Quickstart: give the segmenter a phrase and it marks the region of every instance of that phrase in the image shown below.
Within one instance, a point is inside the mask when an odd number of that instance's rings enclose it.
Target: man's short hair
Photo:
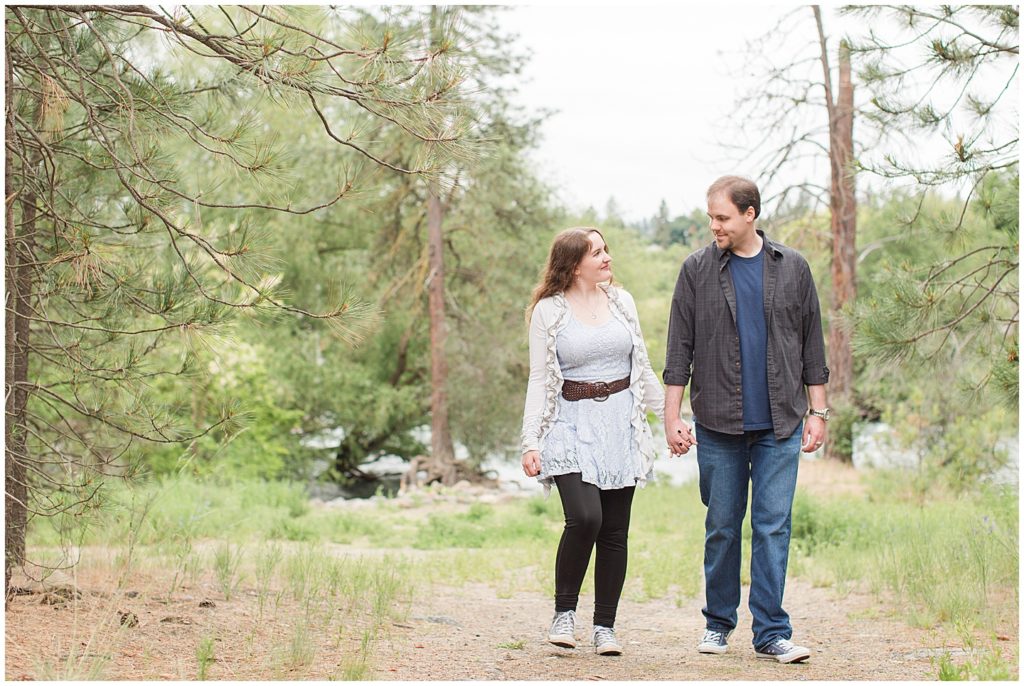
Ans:
[[[757,185],[750,179],[738,176],[729,175],[718,178],[708,189],[706,198],[710,198],[720,192],[725,192],[733,204],[743,213],[750,207],[754,208],[755,218],[759,217],[761,206],[760,195]]]

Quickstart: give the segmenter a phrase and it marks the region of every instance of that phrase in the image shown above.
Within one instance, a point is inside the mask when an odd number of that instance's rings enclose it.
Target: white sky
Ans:
[[[625,7],[559,6],[517,6],[503,15],[502,28],[519,34],[518,42],[529,48],[533,55],[518,85],[520,103],[531,109],[545,108],[557,111],[542,125],[543,140],[533,155],[540,176],[555,187],[562,202],[575,211],[591,206],[603,214],[609,197],[614,197],[624,219],[633,221],[653,215],[664,198],[673,217],[704,206],[704,191],[716,177],[733,172],[755,178],[762,172],[755,159],[744,161],[722,147],[722,141],[735,141],[737,134],[727,116],[751,82],[744,77],[763,74],[765,60],[777,65],[787,64],[796,52],[811,58],[805,68],[813,79],[821,80],[813,18],[810,6],[702,4],[694,5]],[[928,138],[918,138],[898,152],[904,160],[919,155],[933,159],[952,154],[950,142],[964,129],[960,122]],[[847,32],[862,36],[866,28],[862,17],[840,17],[832,5],[821,10],[834,76],[837,41]],[[796,11],[800,32],[772,48],[787,54],[753,55],[749,45],[771,31],[781,17]],[[813,174],[816,181],[827,187],[829,174],[827,158],[819,157],[802,165],[799,178],[776,179],[776,190]],[[1002,90],[1014,63],[1005,60],[992,76],[980,76],[971,85],[987,88],[990,95]],[[862,173],[857,180],[859,192],[889,183]],[[1019,129],[1016,107],[1008,110],[999,128]],[[859,105],[871,95],[861,87],[854,92]]]
[[[532,50],[532,58],[519,85],[519,101],[530,107],[558,110],[544,123],[541,148],[533,155],[542,176],[560,190],[560,198],[573,210],[593,206],[602,214],[609,197],[614,196],[625,219],[633,221],[654,214],[664,198],[672,217],[703,206],[705,189],[716,177],[729,172],[755,176],[757,170],[738,168],[717,145],[723,129],[717,124],[738,98],[739,84],[729,76],[737,65],[735,53],[749,40],[763,35],[789,7],[702,4],[670,7],[518,7],[503,16],[502,26],[520,34],[520,42]]]

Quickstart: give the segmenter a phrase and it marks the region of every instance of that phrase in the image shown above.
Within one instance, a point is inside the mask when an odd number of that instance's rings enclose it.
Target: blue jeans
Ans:
[[[749,606],[752,615],[753,645],[762,648],[776,638],[791,639],[792,629],[788,615],[782,608],[791,532],[791,512],[797,477],[802,424],[786,440],[778,441],[771,429],[745,432],[741,435],[730,435],[710,430],[697,424],[696,429],[700,495],[707,508],[704,567],[706,587],[706,605],[703,610],[707,628],[725,632],[735,629],[740,598],[741,529],[747,506],[748,482],[751,487],[751,519],[752,537]]]

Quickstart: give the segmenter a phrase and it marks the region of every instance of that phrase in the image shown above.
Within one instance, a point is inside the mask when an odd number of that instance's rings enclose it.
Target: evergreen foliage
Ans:
[[[955,371],[965,348],[972,348],[989,361],[985,375],[972,381],[974,390],[992,381],[1013,408],[1018,404],[1019,248],[1019,215],[1018,104],[1019,8],[1012,6],[865,6],[845,8],[844,12],[872,19],[873,30],[851,42],[861,65],[860,78],[874,96],[865,113],[885,135],[886,143],[860,157],[861,168],[887,180],[909,180],[917,208],[893,224],[895,242],[922,241],[938,248],[927,258],[920,252],[913,261],[890,261],[880,296],[858,306],[857,347],[881,361],[924,359],[934,362],[943,346],[951,347]],[[912,144],[926,136],[938,136],[947,144],[942,154],[931,154],[935,147]],[[959,193],[959,205],[950,207],[943,199],[953,189]],[[944,212],[929,212],[930,206],[947,206]]]
[[[6,10],[7,243],[6,270],[9,297],[7,340],[7,460],[8,564],[19,557],[25,514],[51,515],[64,510],[90,507],[105,474],[132,475],[145,448],[227,439],[240,429],[233,401],[212,407],[208,361],[232,345],[230,324],[242,317],[261,322],[286,317],[320,321],[332,337],[351,342],[358,338],[369,308],[338,291],[325,293],[317,310],[283,295],[273,253],[264,252],[269,234],[317,212],[344,205],[382,170],[404,177],[441,176],[448,165],[473,154],[462,67],[446,39],[433,47],[418,24],[321,7],[178,7],[171,12],[143,6],[8,8]],[[292,134],[304,126],[334,168],[309,194]]]

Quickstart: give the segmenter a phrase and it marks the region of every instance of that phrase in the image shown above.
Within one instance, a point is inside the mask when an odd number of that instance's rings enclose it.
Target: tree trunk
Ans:
[[[428,300],[430,331],[431,365],[431,457],[436,464],[454,464],[455,458],[449,423],[447,396],[447,380],[448,370],[446,354],[446,342],[447,334],[445,314],[444,286],[445,276],[443,254],[443,211],[437,179],[430,179],[428,187],[427,212],[429,255]],[[439,40],[441,23],[441,10],[435,4],[431,7],[430,18],[431,42],[435,48]],[[441,481],[445,485],[454,485],[456,469],[445,470],[446,477]]]
[[[853,164],[853,89],[849,45],[843,40],[839,50],[839,83],[830,156],[832,161],[832,190],[830,196],[833,251],[831,269],[832,284],[831,323],[829,336],[830,364],[830,393],[841,417],[846,418],[834,425],[831,438],[827,443],[825,457],[845,462],[852,462],[852,433],[853,421],[849,421],[853,400],[853,357],[851,347],[851,330],[841,320],[844,309],[854,304],[856,297],[856,206]]]
[[[10,149],[17,144],[14,134],[11,54],[7,46],[5,81],[6,88],[5,117],[6,148],[5,205],[6,232],[5,237],[5,459],[5,596],[10,587],[12,569],[24,562],[28,495],[26,463],[26,423],[29,321],[26,317],[32,282],[32,245],[35,215],[35,199],[14,185],[15,158]],[[16,223],[14,204],[17,200],[23,206],[21,230]]]
[[[431,360],[431,427],[432,431],[431,442],[432,459],[439,462],[453,463],[455,458],[449,424],[446,386],[448,370],[445,350],[447,333],[446,329],[444,295],[443,235],[442,228],[443,212],[436,180],[431,180],[429,187],[427,211],[429,246],[429,273],[428,282]]]
[[[852,156],[853,136],[853,91],[849,47],[844,41],[839,48],[839,87],[831,155],[832,163],[831,221],[833,238],[832,277],[832,315],[837,320],[842,309],[856,299],[856,205]],[[832,358],[830,384],[833,393],[849,397],[852,390],[852,355],[850,347],[850,333],[847,327],[832,325],[830,335],[830,350]]]
[[[830,205],[832,240],[830,324],[829,331],[829,404],[838,409],[840,417],[848,417],[852,399],[853,363],[849,328],[841,323],[842,310],[856,299],[856,206],[853,164],[853,91],[849,45],[844,41],[840,42],[838,67],[839,77],[837,98],[833,99],[825,38],[818,6],[813,6],[819,34],[829,119],[830,160],[831,174]],[[844,420],[833,425],[826,447],[825,457],[847,462],[852,461],[852,422]]]

